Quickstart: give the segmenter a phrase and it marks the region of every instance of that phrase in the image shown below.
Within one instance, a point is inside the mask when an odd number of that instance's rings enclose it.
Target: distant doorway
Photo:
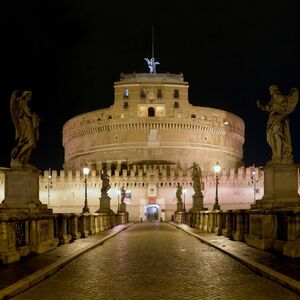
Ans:
[[[155,206],[148,206],[146,212],[148,222],[149,221],[158,220],[158,208]]]

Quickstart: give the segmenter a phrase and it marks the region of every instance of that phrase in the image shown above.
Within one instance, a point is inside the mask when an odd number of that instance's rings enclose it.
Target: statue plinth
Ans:
[[[205,210],[203,204],[203,198],[204,198],[202,193],[195,193],[192,198],[193,198],[193,203],[192,208],[188,211],[191,212],[199,212]]]
[[[23,208],[42,207],[43,206],[39,198],[39,171],[34,168],[27,168],[22,167],[18,168],[13,168],[5,170],[5,198],[2,203],[6,207],[19,208]]]
[[[3,246],[0,250],[0,255],[1,259],[4,264],[18,261],[20,257],[28,255],[30,253],[42,253],[56,248],[58,243],[58,239],[54,237],[54,216],[52,210],[47,208],[47,205],[42,204],[39,198],[39,172],[36,168],[30,167],[16,167],[5,170],[5,198],[0,206],[0,220],[3,227],[3,233],[0,237],[0,244]],[[19,237],[20,231],[22,239]]]
[[[300,196],[298,193],[298,165],[294,164],[269,164],[264,167],[264,195],[261,200],[257,200],[255,204],[250,206],[253,209],[258,209],[263,208],[270,209],[300,206]]]
[[[120,213],[126,213],[127,212],[126,209],[126,203],[125,202],[121,202],[119,210]]]
[[[178,201],[177,204],[177,210],[174,212],[183,212],[184,210],[183,206],[183,202],[182,201]]]
[[[95,211],[98,213],[114,213],[112,209],[110,207],[110,202],[111,198],[107,195],[102,195],[100,199],[99,197],[100,202],[100,206],[99,210]]]

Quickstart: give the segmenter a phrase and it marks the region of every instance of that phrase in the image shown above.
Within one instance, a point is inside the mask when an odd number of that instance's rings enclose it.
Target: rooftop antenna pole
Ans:
[[[146,58],[144,58],[146,61],[148,65],[149,71],[151,73],[156,73],[156,65],[161,63],[155,61],[154,54],[154,27],[152,24],[152,57],[150,59]]]
[[[152,24],[152,58],[154,58],[154,27]]]

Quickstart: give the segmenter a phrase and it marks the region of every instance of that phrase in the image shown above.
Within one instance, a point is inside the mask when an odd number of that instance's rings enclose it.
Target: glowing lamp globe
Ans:
[[[221,171],[221,167],[218,162],[217,163],[213,168],[215,173],[220,173]]]
[[[90,170],[88,167],[84,167],[83,169],[83,173],[84,175],[88,175]]]

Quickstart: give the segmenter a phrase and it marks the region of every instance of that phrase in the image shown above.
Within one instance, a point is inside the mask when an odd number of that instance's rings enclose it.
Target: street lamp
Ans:
[[[184,199],[183,204],[183,212],[186,212],[185,201],[185,199],[186,189],[184,189],[182,190],[183,194],[183,201]]]
[[[117,211],[119,214],[120,210],[120,206],[119,201],[120,191],[118,188],[117,193],[118,207]]]
[[[84,167],[83,170],[84,177],[85,189],[85,198],[84,207],[82,211],[82,213],[89,213],[90,211],[89,206],[88,208],[87,193],[87,177],[89,173],[89,171],[90,171],[88,167]]]
[[[221,165],[220,167],[219,163],[218,161],[214,167],[213,167],[216,177],[216,190],[215,203],[213,207],[213,210],[220,210],[220,206],[218,202],[218,190],[219,180],[219,176],[218,176],[221,171]]]
[[[256,184],[258,181],[257,176],[256,178],[255,165],[253,165],[253,168],[251,174],[251,178],[253,185],[253,190],[254,204],[256,200]]]
[[[48,175],[48,181],[46,186],[44,187],[47,188],[48,192],[48,206],[50,206],[50,190],[52,187],[52,175],[51,168],[49,168]]]

